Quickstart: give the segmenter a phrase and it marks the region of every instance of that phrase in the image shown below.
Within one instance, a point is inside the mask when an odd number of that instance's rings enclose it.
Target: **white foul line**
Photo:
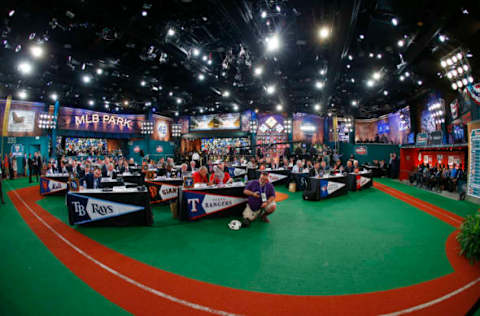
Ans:
[[[478,278],[464,286],[443,296],[431,301],[399,311],[391,313],[385,314],[380,315],[383,316],[395,316],[404,314],[416,311],[422,309],[426,308],[435,304],[439,303],[452,297],[475,285],[476,283],[480,282],[480,278]]]
[[[152,288],[142,283],[138,282],[119,272],[97,260],[89,255],[69,241],[69,240],[59,233],[46,222],[33,210],[30,207],[18,194],[15,189],[13,191],[16,196],[35,217],[53,233],[60,239],[77,252],[97,265],[103,269],[124,280],[129,283],[134,285],[148,292],[163,298],[179,304],[184,305],[193,309],[199,310],[210,313],[218,315],[231,316],[235,316],[236,314],[214,309],[206,306],[204,306],[181,299],[175,297],[165,293]]]

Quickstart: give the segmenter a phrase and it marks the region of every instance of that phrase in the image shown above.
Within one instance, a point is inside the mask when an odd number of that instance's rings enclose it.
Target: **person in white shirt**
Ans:
[[[292,169],[292,173],[301,173],[303,170],[303,164],[301,160],[297,160],[296,164]]]

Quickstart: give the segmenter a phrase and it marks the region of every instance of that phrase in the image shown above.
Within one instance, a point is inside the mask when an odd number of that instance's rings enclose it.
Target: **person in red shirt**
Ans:
[[[192,176],[193,178],[194,183],[208,183],[207,168],[203,166],[198,171],[194,172]]]
[[[224,184],[233,182],[233,180],[230,176],[229,173],[224,171],[224,164],[222,163],[220,164],[214,168],[214,173],[211,175],[210,180],[210,184],[215,184],[217,185],[221,183]]]

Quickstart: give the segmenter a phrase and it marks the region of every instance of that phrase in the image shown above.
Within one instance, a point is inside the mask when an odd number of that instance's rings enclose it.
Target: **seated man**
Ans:
[[[95,189],[100,188],[100,186],[102,175],[101,171],[99,168],[95,168],[94,172],[93,173],[91,172],[89,167],[86,167],[85,174],[85,176],[81,179],[80,180],[80,185],[84,188],[91,189]]]
[[[181,169],[177,171],[176,175],[178,178],[182,178],[182,177],[191,175],[191,172],[188,171],[188,167],[186,163],[182,163],[180,168]]]
[[[336,160],[333,170],[335,171],[333,172],[343,172],[344,168],[342,165],[341,160]]]
[[[303,162],[301,160],[297,160],[296,164],[292,169],[292,173],[301,173],[303,170]]]
[[[117,174],[112,163],[109,163],[107,167],[107,172],[105,176],[103,177],[106,177],[114,179],[116,178]]]
[[[323,170],[321,168],[321,163],[318,161],[316,161],[313,168],[309,170],[309,176],[312,177],[319,177],[323,176]]]
[[[192,177],[195,184],[198,183],[203,183],[207,184],[208,182],[207,168],[205,166],[201,166],[198,171],[194,172]]]
[[[221,183],[224,184],[233,182],[233,179],[230,177],[229,173],[224,171],[224,164],[222,163],[214,167],[214,173],[211,175],[210,180],[210,184],[215,184],[217,185]]]
[[[274,212],[276,208],[275,195],[275,191],[273,185],[269,181],[268,172],[262,172],[259,179],[250,181],[246,187],[243,192],[248,198],[247,206],[243,212],[243,218],[249,222],[254,221],[260,214],[262,221],[269,223],[267,216]]]
[[[448,190],[451,192],[457,191],[456,190],[457,181],[460,176],[460,174],[458,164],[454,164],[450,170],[450,172],[448,180]]]
[[[348,160],[345,168],[345,172],[350,173],[354,172],[354,170],[352,160]]]
[[[354,160],[353,162],[353,166],[354,172],[358,172],[361,171],[361,166],[360,168],[358,160]]]

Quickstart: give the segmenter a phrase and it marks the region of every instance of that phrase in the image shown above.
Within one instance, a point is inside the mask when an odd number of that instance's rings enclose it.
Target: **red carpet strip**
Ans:
[[[456,233],[451,234],[446,243],[447,256],[455,272],[433,280],[410,286],[386,291],[362,294],[335,296],[301,296],[261,293],[229,288],[188,278],[158,269],[116,252],[83,235],[59,220],[35,203],[40,198],[38,186],[8,192],[10,197],[23,219],[46,246],[62,263],[87,284],[105,297],[129,312],[140,315],[160,314],[165,315],[211,314],[226,315],[232,314],[267,315],[367,315],[378,314],[401,315],[405,314],[426,315],[464,315],[474,303],[480,292],[480,265],[472,266],[463,258],[458,255],[457,243],[455,239]],[[434,208],[405,194],[401,194],[395,190],[388,193],[432,215],[457,227],[461,218],[454,217],[444,210]]]

